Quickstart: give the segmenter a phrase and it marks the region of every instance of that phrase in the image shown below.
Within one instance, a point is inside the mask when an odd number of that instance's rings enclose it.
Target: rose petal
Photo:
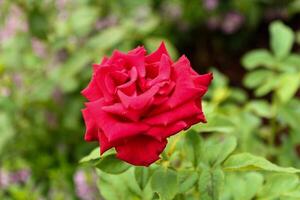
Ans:
[[[93,116],[93,118],[97,124],[99,128],[101,128],[103,132],[108,139],[109,142],[117,142],[118,140],[125,139],[129,137],[144,133],[146,131],[150,128],[147,124],[140,122],[132,122],[120,121],[120,119],[116,118],[101,109],[105,106],[105,104],[103,100],[99,100],[92,102],[86,103],[86,106],[88,110]]]
[[[122,71],[114,71],[110,72],[110,75],[116,84],[116,85],[120,85],[125,83],[128,79],[128,77],[127,73],[126,73]]]
[[[170,79],[171,69],[171,64],[169,58],[166,54],[163,54],[161,57],[159,67],[159,71],[158,76],[148,82],[147,85],[149,87],[153,86],[153,85],[162,81]]]
[[[128,50],[128,54],[141,54],[145,55],[146,54],[146,50],[145,50],[144,46],[139,46],[134,49],[129,51]]]
[[[104,98],[106,102],[112,102],[115,98],[111,90],[113,90],[113,89],[109,87],[111,86],[109,81],[108,78],[106,78],[110,72],[114,70],[114,66],[102,66],[102,67],[98,69],[95,75],[95,78],[97,82],[97,85],[101,90],[103,94]]]
[[[171,110],[169,110],[160,114],[149,117],[144,119],[144,122],[150,125],[168,125],[177,121],[181,121],[192,116],[202,113],[201,107],[199,107],[195,101],[196,100],[192,100],[179,106]]]
[[[81,91],[81,93],[84,97],[90,101],[94,101],[103,97],[103,95],[101,91],[96,82],[96,80],[94,76],[93,76],[90,82],[86,88]]]
[[[100,154],[102,154],[106,152],[108,150],[114,146],[108,141],[108,140],[104,133],[102,131],[98,130],[98,135],[99,141],[98,139],[100,146]]]
[[[152,53],[145,57],[145,62],[147,63],[151,63],[160,61],[162,55],[165,54],[170,58],[170,57],[166,48],[164,42],[161,42],[161,43],[158,49]]]
[[[117,65],[123,66],[129,70],[130,69],[134,66],[137,68],[138,75],[141,77],[145,77],[146,73],[145,68],[145,58],[144,53],[143,51],[139,51],[135,54],[126,54],[122,52],[115,50],[117,51],[114,51],[112,56],[110,60],[111,63],[119,62],[119,64]]]
[[[187,123],[183,121],[179,121],[174,124],[171,124],[167,126],[153,126],[150,130],[146,132],[146,134],[155,138],[160,141],[161,141],[166,138],[175,134],[186,128],[188,125]]]
[[[129,109],[125,109],[125,107],[120,103],[115,103],[115,104],[107,106],[103,106],[102,109],[103,110],[110,113],[124,117],[136,122],[138,121],[141,114],[141,112],[136,110]]]
[[[158,86],[155,86],[149,89],[149,90],[138,96],[128,96],[121,91],[119,89],[118,94],[122,104],[127,108],[138,109],[136,110],[142,109],[149,105],[153,99],[153,96],[158,92],[159,88]]]
[[[159,67],[159,62],[154,62],[156,63],[150,63],[145,65],[146,71],[146,78],[149,79],[154,79],[157,75],[158,77]]]
[[[82,113],[86,127],[86,130],[84,139],[87,141],[97,141],[98,139],[98,129],[99,129],[93,118],[93,117],[89,111],[86,108],[81,110],[82,112]]]
[[[175,63],[173,64],[176,77],[176,83],[174,91],[169,100],[167,103],[170,108],[176,107],[177,106],[193,98],[200,97],[204,95],[207,89],[206,87],[196,87],[191,77],[190,68],[191,68],[188,59],[184,56],[183,56]]]
[[[122,85],[120,85],[116,88],[118,89],[124,93],[124,94],[129,95],[133,95],[136,90],[136,86],[137,76],[138,76],[137,71],[135,67],[132,67],[130,71],[130,81],[129,81]]]
[[[197,75],[193,77],[192,78],[196,87],[204,87],[206,90],[207,88],[211,82],[213,78],[213,74],[211,73],[206,73],[208,74],[198,75]]]
[[[139,166],[148,166],[152,163],[159,159],[159,155],[164,149],[167,143],[166,139],[161,142],[149,136],[144,135],[140,135],[132,138],[130,138],[122,144],[120,145],[115,147],[115,148],[117,152],[117,157],[131,164]]]

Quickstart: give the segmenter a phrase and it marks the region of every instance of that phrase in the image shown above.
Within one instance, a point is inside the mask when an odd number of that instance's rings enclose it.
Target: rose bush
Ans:
[[[205,94],[212,79],[212,73],[200,75],[193,70],[188,59],[184,55],[174,62],[171,59],[163,42],[154,53],[146,55],[146,50],[142,46],[130,51],[126,54],[115,50],[110,58],[104,58],[100,64],[93,64],[93,75],[91,80],[87,87],[82,91],[82,95],[86,97],[88,101],[82,111],[86,126],[85,141],[98,141],[100,145],[100,152],[102,154],[109,149],[114,147],[117,153],[118,158],[134,165],[138,165],[147,166],[159,159],[159,155],[164,149],[167,143],[167,138],[185,129],[198,122],[206,122],[201,106],[201,98]]]

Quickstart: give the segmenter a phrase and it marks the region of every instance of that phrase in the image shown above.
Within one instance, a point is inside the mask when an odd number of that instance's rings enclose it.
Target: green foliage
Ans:
[[[177,174],[175,171],[168,169],[159,169],[154,172],[152,177],[151,180],[151,186],[153,191],[158,193],[161,199],[164,200],[169,200],[174,198],[178,191],[178,179]]]
[[[199,176],[199,181],[198,185],[200,194],[200,198],[204,200],[217,200],[219,199],[220,191],[223,185],[224,179],[224,174],[222,170],[218,168],[214,169],[204,169],[201,173],[200,178]]]
[[[294,42],[294,34],[291,28],[290,28],[286,26],[281,22],[276,22],[278,21],[274,22],[273,22],[270,27],[271,41],[271,48],[273,53],[275,54],[276,58],[280,59],[284,58],[289,54],[291,49]]]
[[[117,159],[115,154],[111,154],[106,156],[101,159],[100,160],[96,165],[96,167],[103,171],[107,173],[114,174],[119,174],[129,169],[130,167],[130,165]]]
[[[297,169],[290,167],[279,167],[276,165],[261,157],[259,157],[252,155],[248,153],[241,153],[239,154],[233,155],[230,157],[228,159],[224,164],[225,170],[232,171],[237,171],[241,170],[242,171],[247,170],[245,171],[252,170],[262,170],[274,172],[296,173],[299,173],[300,171],[299,169]]]
[[[135,167],[135,181],[142,189],[148,186],[147,182],[150,180],[152,199],[179,199],[238,200],[243,199],[247,200],[256,199],[299,199],[299,181],[298,174],[300,170],[293,167],[284,167],[280,166],[294,166],[299,168],[300,164],[297,160],[293,147],[299,143],[299,129],[297,120],[300,116],[300,102],[294,97],[299,88],[299,70],[300,60],[296,54],[290,52],[294,41],[294,35],[290,28],[279,22],[274,22],[270,27],[272,53],[264,49],[254,50],[244,56],[242,63],[249,71],[244,80],[245,86],[254,90],[255,96],[262,97],[271,92],[271,99],[263,98],[255,98],[251,99],[239,89],[228,86],[228,80],[219,71],[214,71],[215,79],[209,93],[210,103],[204,102],[203,108],[209,123],[192,126],[187,132],[171,137],[163,158],[154,167],[146,168]],[[285,137],[282,145],[278,147],[275,143],[276,134],[281,131],[291,134]],[[277,164],[264,158],[269,156],[274,162],[278,157]],[[208,133],[205,138],[202,132]]]

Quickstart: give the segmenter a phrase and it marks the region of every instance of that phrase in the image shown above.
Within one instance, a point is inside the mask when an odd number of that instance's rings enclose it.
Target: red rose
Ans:
[[[172,61],[165,47],[163,42],[156,51],[147,56],[144,47],[139,47],[130,51],[126,54],[115,50],[110,58],[104,58],[100,64],[93,64],[93,76],[88,86],[82,91],[82,95],[88,99],[86,106],[82,111],[86,126],[85,141],[99,141],[101,154],[113,147],[116,149],[118,158],[134,165],[140,165],[147,166],[159,159],[159,155],[164,149],[167,143],[167,138],[199,122],[205,122],[205,117],[202,111],[201,104],[201,98],[205,94],[212,79],[212,74],[199,75],[191,68],[189,60],[183,55],[176,63]]]

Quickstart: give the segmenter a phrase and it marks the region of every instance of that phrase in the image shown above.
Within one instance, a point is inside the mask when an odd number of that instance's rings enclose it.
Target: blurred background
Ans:
[[[281,165],[300,167],[300,140],[298,122],[300,118],[299,87],[299,76],[291,76],[300,73],[300,60],[297,53],[300,42],[300,35],[297,31],[300,27],[300,0],[108,0],[0,0],[0,199],[76,199],[91,200],[100,198],[99,188],[96,183],[95,172],[91,169],[83,168],[78,164],[79,160],[98,145],[94,143],[87,143],[83,140],[84,126],[80,111],[85,100],[79,93],[88,84],[92,71],[91,64],[99,62],[104,55],[110,55],[113,49],[127,51],[138,45],[144,45],[151,52],[164,40],[174,60],[180,55],[184,54],[190,59],[194,69],[201,73],[213,71],[215,75],[214,83],[210,89],[205,107],[209,123],[199,128],[200,132],[229,133],[238,135],[240,149],[262,155]],[[276,28],[271,39],[269,25],[276,20],[281,20],[289,33],[293,29],[292,44],[292,52],[287,52],[285,56],[293,58],[286,61],[276,59],[268,62],[268,56],[246,54],[253,50],[262,48],[269,52],[271,40],[276,43]],[[283,88],[275,83],[281,79],[285,84]],[[280,42],[289,39],[281,35]],[[259,65],[263,68],[256,70]]]

